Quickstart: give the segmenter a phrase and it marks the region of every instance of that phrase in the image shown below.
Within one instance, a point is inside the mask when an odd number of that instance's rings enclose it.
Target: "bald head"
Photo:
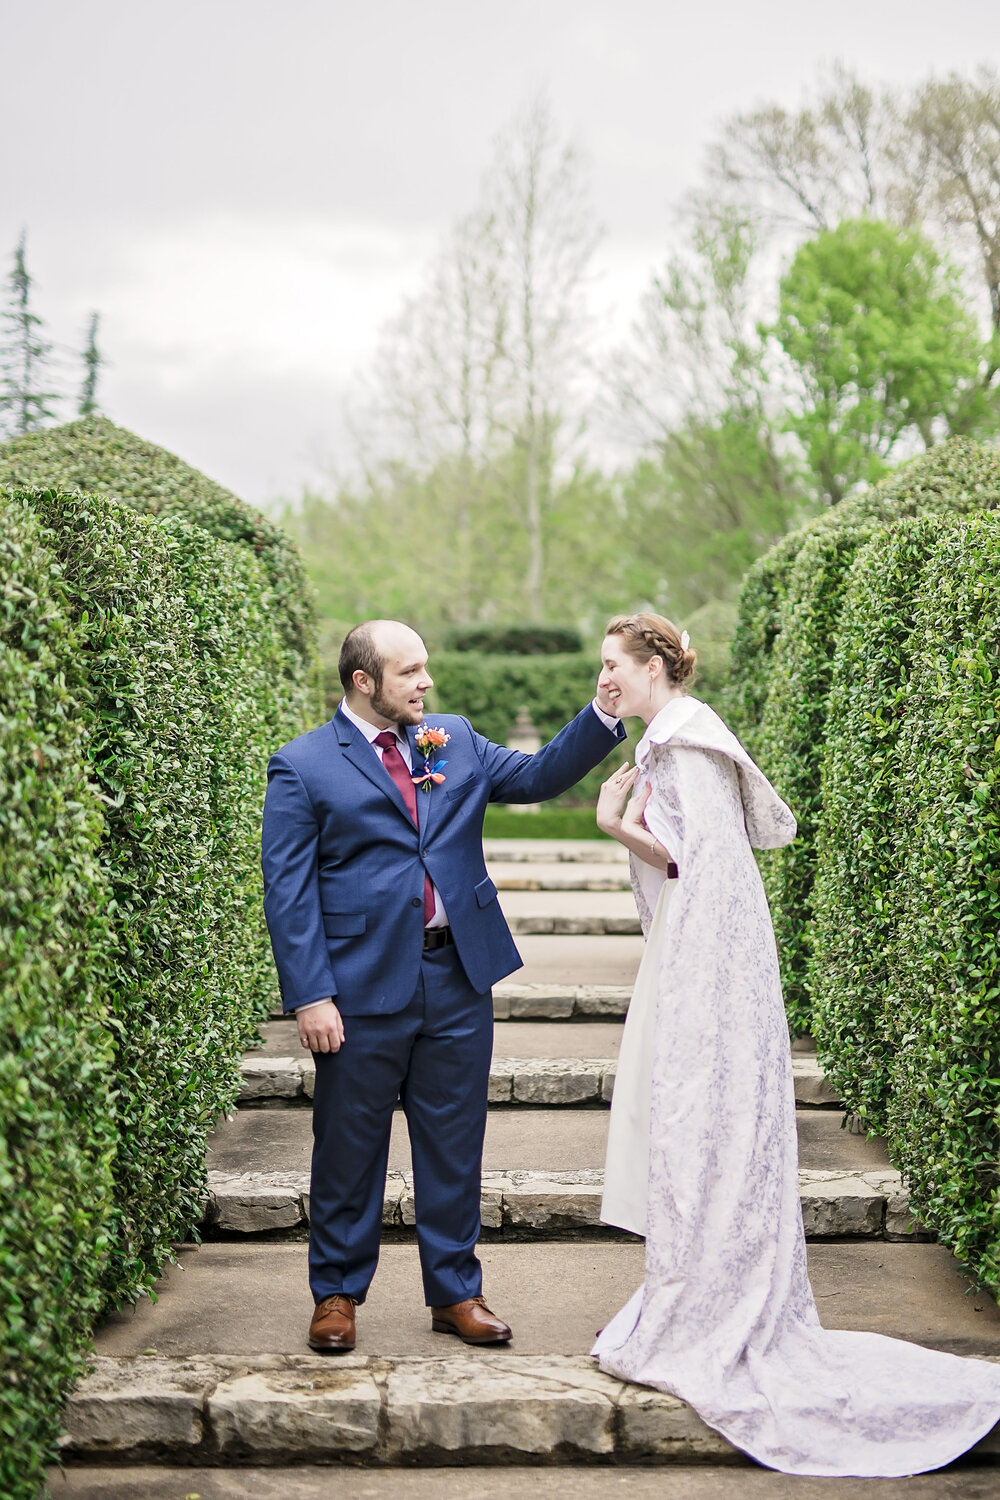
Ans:
[[[427,652],[421,637],[409,626],[400,621],[376,619],[355,626],[344,640],[339,657],[339,673],[349,705],[358,714],[381,726],[419,723],[424,712],[423,697],[433,684],[427,670]]]

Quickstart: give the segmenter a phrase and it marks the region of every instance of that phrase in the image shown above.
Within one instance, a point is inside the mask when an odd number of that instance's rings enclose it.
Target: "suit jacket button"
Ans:
[[[413,898],[411,901],[411,905],[414,907],[418,907],[422,906],[423,902],[420,898]]]

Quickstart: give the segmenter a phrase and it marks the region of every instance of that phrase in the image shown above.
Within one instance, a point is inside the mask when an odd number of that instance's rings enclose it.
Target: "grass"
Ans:
[[[535,813],[516,812],[505,806],[489,806],[486,811],[484,833],[485,838],[539,839],[600,839],[604,837],[597,829],[593,807],[574,808],[544,807]]]

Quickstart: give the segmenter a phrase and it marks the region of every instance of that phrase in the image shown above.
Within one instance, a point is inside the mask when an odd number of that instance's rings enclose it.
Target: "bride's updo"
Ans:
[[[658,614],[642,612],[637,614],[616,616],[609,621],[604,634],[621,638],[624,648],[633,659],[644,664],[657,655],[663,660],[669,680],[679,687],[688,687],[694,682],[697,655],[687,644],[686,631],[683,643],[681,634],[672,622]]]

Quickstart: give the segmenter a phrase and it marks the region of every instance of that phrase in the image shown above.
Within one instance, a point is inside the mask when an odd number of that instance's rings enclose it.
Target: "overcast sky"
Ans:
[[[4,272],[24,227],[39,310],[59,344],[80,347],[91,308],[103,314],[103,406],[113,420],[171,449],[257,504],[295,491],[345,454],[338,412],[342,395],[372,350],[379,326],[420,279],[422,265],[452,221],[473,205],[497,133],[533,92],[546,92],[559,128],[576,139],[590,157],[595,210],[606,232],[598,260],[597,308],[610,331],[627,329],[637,296],[668,245],[673,206],[698,177],[703,150],[720,118],[763,101],[803,102],[823,67],[839,59],[874,81],[911,84],[930,74],[1000,62],[999,0],[753,0],[510,0],[487,5],[475,0],[109,0],[0,0],[0,255]],[[79,376],[66,355],[65,379],[75,387]]]

